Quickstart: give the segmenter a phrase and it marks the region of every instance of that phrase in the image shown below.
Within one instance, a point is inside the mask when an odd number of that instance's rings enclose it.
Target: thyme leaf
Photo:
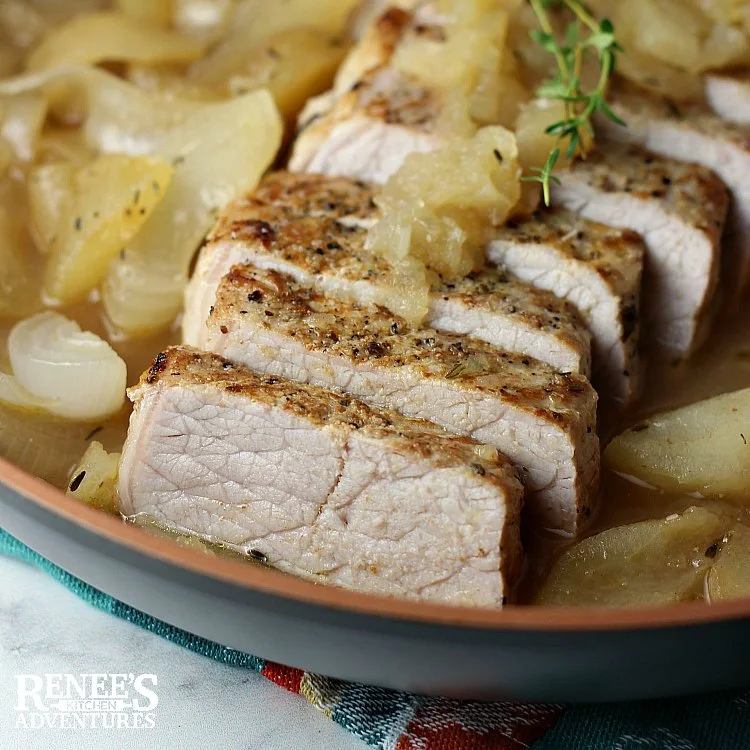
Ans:
[[[531,168],[531,173],[522,179],[527,182],[539,182],[542,186],[545,205],[550,205],[550,187],[553,182],[560,183],[553,174],[563,152],[567,159],[586,155],[586,140],[584,133],[593,134],[592,118],[598,112],[620,125],[626,125],[612,110],[606,101],[607,84],[615,69],[617,56],[622,49],[617,42],[613,25],[608,19],[596,20],[580,0],[529,0],[541,28],[531,32],[532,39],[554,58],[557,68],[555,74],[540,85],[536,92],[538,98],[563,101],[565,117],[547,128],[546,133],[557,138],[556,144],[542,168]],[[595,89],[586,92],[581,78],[584,60],[593,55],[597,58],[599,65],[599,76]],[[560,8],[569,10],[573,16],[562,37],[555,33],[549,11]]]

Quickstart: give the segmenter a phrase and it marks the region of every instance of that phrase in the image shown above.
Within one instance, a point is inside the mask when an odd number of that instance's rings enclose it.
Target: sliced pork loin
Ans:
[[[727,121],[750,126],[750,68],[736,71],[719,71],[711,73],[705,76],[705,94],[707,102],[713,111],[723,119]]]
[[[709,169],[660,156],[629,144],[607,143],[569,171],[561,175],[562,184],[553,186],[553,202],[597,222],[638,232],[644,237],[647,251],[645,303],[651,336],[661,347],[678,356],[686,356],[693,351],[707,331],[707,320],[719,276],[721,239],[729,205],[729,196],[723,182]]]
[[[289,165],[292,171],[344,175],[384,184],[401,166],[410,153],[428,153],[437,149],[444,143],[442,137],[437,131],[437,117],[444,104],[440,94],[390,68],[383,68],[367,74],[357,87],[335,102],[332,110],[326,114],[314,114],[314,121],[309,120],[299,133]]]
[[[423,5],[422,0],[399,0],[395,2],[378,2],[362,3],[361,7],[352,19],[353,31],[358,40],[348,53],[337,72],[332,91],[326,96],[338,98],[346,94],[362,80],[369,72],[389,65],[398,46],[407,35],[414,34],[418,25],[428,20],[424,10],[415,6]]]
[[[338,70],[331,90],[309,100],[299,117],[299,121],[303,129],[319,118],[329,114],[339,100],[343,98],[351,91],[362,86],[361,82],[370,72],[388,65],[399,42],[412,24],[414,19],[408,8],[396,7],[396,4],[385,3],[385,8],[371,2],[369,8],[363,3],[359,11],[352,19],[352,32],[358,40],[347,55]]]
[[[444,332],[462,334],[487,342],[507,351],[530,356],[562,372],[578,373],[587,377],[591,376],[591,337],[585,321],[573,305],[545,290],[526,283],[506,270],[489,268],[462,278],[443,281],[432,290],[427,325]]]
[[[750,128],[723,120],[703,104],[674,103],[669,100],[637,89],[631,85],[621,82],[613,88],[610,96],[614,110],[627,123],[627,127],[621,127],[606,119],[598,123],[599,132],[611,139],[638,143],[656,153],[679,160],[699,164],[714,171],[723,181],[732,193],[732,208],[729,215],[728,240],[732,250],[736,278],[744,282],[750,272]],[[717,213],[715,218],[723,218]]]
[[[431,23],[428,10],[417,10],[413,14],[400,9],[391,8],[372,25],[362,41],[357,44],[343,64],[333,90],[311,101],[300,116],[300,128],[290,161],[291,171],[343,175],[384,184],[399,168],[408,154],[430,152],[442,146],[443,137],[439,131],[439,117],[446,105],[445,94],[397,70],[390,62],[396,47],[406,35],[431,35],[443,33]]]
[[[550,291],[573,304],[583,315],[593,335],[594,365],[594,381],[605,400],[630,403],[638,396],[641,382],[642,368],[639,347],[640,293],[645,251],[641,237],[632,231],[615,229],[583,219],[576,214],[560,208],[536,213],[527,220],[510,222],[497,232],[497,238],[488,245],[488,259],[512,272],[528,283]]]
[[[365,227],[377,216],[371,188],[363,182],[313,175],[296,175],[282,172],[268,176],[254,194],[228,207],[201,252],[186,297],[186,312],[183,323],[185,342],[198,341],[222,278],[236,265],[249,264],[286,273],[300,283],[341,299],[393,307],[393,300],[404,297],[392,265],[365,250]],[[534,288],[495,268],[466,278],[437,282],[429,299],[427,324],[439,330],[472,336],[517,353],[535,357],[560,370],[590,374],[590,338],[585,324],[573,306],[556,298],[554,294]]]
[[[121,509],[126,516],[149,517],[164,527],[224,545],[289,573],[354,590],[431,602],[498,607],[507,601],[521,569],[522,555],[519,532],[522,488],[508,460],[471,440],[448,434],[430,423],[406,419],[393,412],[373,409],[353,399],[323,389],[255,374],[211,355],[177,347],[161,354],[130,395],[136,405],[122,459],[119,484]]]
[[[600,472],[596,420],[597,395],[585,377],[559,373],[541,362],[506,352],[482,342],[428,330],[411,330],[405,321],[379,307],[340,302],[294,283],[292,279],[276,272],[237,267],[221,283],[215,305],[200,339],[194,343],[258,372],[345,391],[373,406],[394,409],[410,417],[427,419],[455,433],[470,436],[504,451],[518,468],[530,493],[528,503],[545,526],[569,534],[575,534],[590,515]]]

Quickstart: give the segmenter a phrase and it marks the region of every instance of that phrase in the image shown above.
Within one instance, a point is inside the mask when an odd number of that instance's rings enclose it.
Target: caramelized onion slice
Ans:
[[[181,32],[187,35],[211,42],[215,42],[223,36],[232,18],[236,4],[236,0],[172,0],[173,10],[172,24]],[[132,3],[137,2],[148,3],[152,0],[127,0]]]
[[[34,251],[32,240],[24,225],[25,217],[13,215],[17,208],[13,189],[9,190],[10,180],[5,180],[0,186],[0,318],[10,318],[17,319],[36,312],[42,304],[38,281],[32,267],[32,259]]]
[[[153,153],[156,147],[170,131],[201,110],[205,103],[194,98],[179,97],[172,94],[144,90],[104,70],[79,65],[62,67],[19,76],[0,82],[0,97],[10,97],[39,92],[56,104],[56,113],[65,121],[79,122],[85,118],[84,131],[86,142],[91,149],[107,153],[118,153],[135,156]],[[69,95],[61,105],[59,95],[63,88]]]
[[[334,77],[347,51],[347,46],[339,40],[329,37],[318,29],[298,28],[277,34],[269,38],[256,48],[243,69],[229,79],[228,86],[233,95],[261,88],[268,88],[282,113],[292,124],[309,99],[329,89],[333,83]]]
[[[172,21],[172,10],[173,0],[115,0],[115,6],[121,12],[134,20],[161,26],[166,26]]]
[[[2,113],[2,124],[0,131],[5,140],[11,144],[18,160],[28,162],[35,158],[41,134],[47,114],[47,101],[40,95],[26,94],[21,96],[6,98],[0,104],[0,113]]]
[[[139,22],[128,15],[113,11],[103,11],[98,13],[81,14],[49,32],[28,58],[27,67],[30,71],[37,71],[75,64],[97,64],[101,62],[138,62],[151,64],[166,63],[188,63],[198,59],[203,54],[205,45],[198,40],[187,37],[174,31]]]
[[[203,58],[191,66],[191,75],[195,80],[207,85],[221,85],[227,82],[231,75],[241,72],[259,44],[272,36],[294,28],[312,28],[333,37],[344,32],[351,15],[358,5],[358,0],[287,0],[283,2],[269,2],[265,0],[244,0],[237,7],[231,22],[231,33]]]
[[[219,211],[234,198],[253,189],[276,157],[283,136],[283,123],[274,101],[267,91],[260,90],[225,102],[203,105],[199,111],[170,133],[156,148],[156,152],[174,165],[174,176],[169,190],[147,223],[112,266],[103,289],[105,309],[114,326],[128,335],[140,335],[169,326],[179,313],[190,262],[198,246],[215,221]]]
[[[86,93],[86,117],[84,132],[89,146],[105,153],[119,153],[135,156],[154,153],[162,142],[168,138],[171,130],[181,125],[191,116],[201,111],[204,103],[195,99],[180,97],[160,92],[145,91],[130,83],[101,70],[84,68],[79,75]]]
[[[55,128],[51,127],[42,133],[39,143],[36,162],[40,164],[47,164],[55,162],[67,162],[72,166],[85,164],[93,159],[95,154],[85,141],[83,132],[78,128],[73,129],[67,128]]]

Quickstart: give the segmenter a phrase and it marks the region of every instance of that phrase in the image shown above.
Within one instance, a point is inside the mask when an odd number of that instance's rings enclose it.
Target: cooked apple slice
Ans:
[[[663,520],[647,521],[610,529],[583,541],[568,549],[556,563],[536,596],[536,604],[566,606],[637,606],[666,604],[703,599],[705,577],[715,560],[716,546],[734,522],[700,507],[694,507],[679,515],[675,514]]]
[[[333,82],[335,74],[347,51],[346,45],[312,28],[298,28],[281,32],[264,41],[249,57],[242,69],[229,78],[229,87],[234,95],[266,87],[273,96],[282,115],[290,122],[294,121],[306,102],[312,97],[328,89]]]
[[[46,276],[45,290],[48,296],[62,304],[79,300],[102,281],[112,260],[137,233],[160,202],[171,182],[172,168],[164,159],[153,157],[132,157],[110,154],[101,156],[78,171],[71,186],[72,196],[67,200],[59,194],[60,187],[58,178],[37,184],[38,193],[45,189],[44,195],[36,195],[35,225],[52,239],[51,254]],[[56,216],[61,216],[61,223],[56,234],[50,232]]]
[[[750,485],[750,388],[716,397],[648,419],[624,432],[609,445],[604,455],[605,464],[615,471],[635,477],[651,485],[671,492],[699,492],[705,496],[747,495]]]
[[[111,266],[103,287],[104,306],[110,320],[117,329],[131,336],[142,336],[170,326],[181,310],[191,261],[200,243],[214,224],[220,211],[234,199],[253,190],[275,159],[283,137],[283,123],[274,100],[268,91],[261,89],[226,101],[200,104],[197,112],[162,136],[155,150],[175,165],[174,179],[165,198],[149,221]]]
[[[120,453],[108,453],[100,442],[93,441],[85,452],[78,465],[72,472],[67,494],[91,506],[113,514],[117,514],[117,481],[120,458]]]
[[[740,525],[730,531],[717,547],[715,552],[716,556],[715,562],[707,577],[707,595],[710,602],[747,597],[750,597],[750,528]]]

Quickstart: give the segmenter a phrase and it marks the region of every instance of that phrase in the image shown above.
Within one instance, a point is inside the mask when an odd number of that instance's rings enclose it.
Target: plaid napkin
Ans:
[[[750,691],[697,698],[604,706],[572,707],[462,701],[415,696],[384,689],[347,683],[278,665],[197,637],[148,616],[87,585],[40,556],[0,529],[0,553],[19,558],[40,568],[90,604],[204,656],[230,665],[247,667],[286,689],[301,695],[331,719],[371,746],[385,750],[518,750],[525,747],[535,750],[743,750],[750,747]]]

